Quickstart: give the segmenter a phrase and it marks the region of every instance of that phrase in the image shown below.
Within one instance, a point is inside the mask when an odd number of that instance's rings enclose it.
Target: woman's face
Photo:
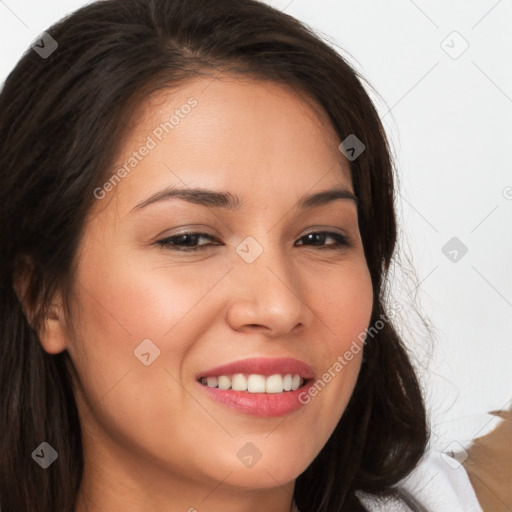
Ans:
[[[81,420],[86,463],[122,492],[156,495],[167,492],[195,488],[198,504],[215,488],[251,490],[293,486],[294,479],[305,470],[325,444],[342,415],[356,383],[361,361],[361,334],[371,321],[372,287],[362,245],[348,162],[338,148],[340,142],[326,116],[314,103],[280,84],[225,76],[223,80],[199,79],[173,91],[160,91],[147,101],[132,125],[107,185],[98,190],[78,252],[72,309],[61,343],[46,341],[47,351],[68,350],[77,372],[75,392]],[[334,189],[345,191],[326,200],[302,204],[307,196]],[[166,192],[201,188],[205,193],[180,197]],[[199,381],[206,373],[209,385],[235,386],[246,391],[212,388]],[[285,374],[309,379],[299,390],[282,391],[299,383]],[[226,206],[227,201],[208,194],[226,194],[240,204]],[[215,367],[243,361],[244,365],[219,370]],[[307,391],[318,381],[316,393]]]

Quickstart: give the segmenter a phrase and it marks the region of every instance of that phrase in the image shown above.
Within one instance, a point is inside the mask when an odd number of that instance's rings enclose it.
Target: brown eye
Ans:
[[[162,247],[169,248],[173,250],[184,251],[195,251],[207,246],[218,245],[221,244],[198,244],[199,239],[205,239],[214,240],[216,239],[207,233],[195,232],[187,232],[162,239],[157,241],[156,244]]]
[[[313,232],[309,233],[301,238],[300,240],[305,240],[309,242],[307,245],[312,245],[324,249],[335,249],[349,246],[350,244],[347,237],[339,233],[323,231],[324,232]],[[335,242],[326,244],[325,241],[330,238],[336,241]]]

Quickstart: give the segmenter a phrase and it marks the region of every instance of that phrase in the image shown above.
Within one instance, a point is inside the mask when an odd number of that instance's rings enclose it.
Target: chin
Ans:
[[[305,463],[299,467],[288,464],[283,457],[280,463],[273,462],[270,464],[265,464],[261,461],[251,468],[241,468],[237,467],[229,476],[224,483],[248,490],[265,489],[274,488],[280,485],[282,486],[296,479],[304,470],[309,463]],[[279,462],[279,456],[275,459]]]

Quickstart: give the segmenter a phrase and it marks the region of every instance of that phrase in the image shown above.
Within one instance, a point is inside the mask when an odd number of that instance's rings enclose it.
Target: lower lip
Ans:
[[[275,417],[285,415],[293,412],[301,408],[304,404],[299,401],[299,396],[306,396],[309,387],[309,383],[294,391],[287,391],[279,393],[250,393],[246,391],[235,391],[209,387],[198,382],[197,384],[214,400],[223,404],[230,408],[242,413],[251,415],[267,417]]]

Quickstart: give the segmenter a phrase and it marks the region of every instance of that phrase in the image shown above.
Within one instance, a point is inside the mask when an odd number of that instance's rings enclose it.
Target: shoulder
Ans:
[[[428,512],[483,512],[464,466],[451,456],[433,449],[429,449],[414,470],[403,480],[396,487],[405,494],[411,496]],[[368,512],[412,512],[411,508],[402,500],[391,497],[380,497],[361,492],[357,492],[358,497]],[[299,512],[297,508],[293,508],[293,512]]]
[[[398,489],[412,497],[429,512],[483,512],[480,506],[468,476],[463,466],[452,457],[434,450],[428,450],[416,468],[403,480],[397,485]],[[374,497],[367,495],[361,495],[361,500],[366,508],[371,512],[410,512],[411,510],[405,503],[395,499]]]

